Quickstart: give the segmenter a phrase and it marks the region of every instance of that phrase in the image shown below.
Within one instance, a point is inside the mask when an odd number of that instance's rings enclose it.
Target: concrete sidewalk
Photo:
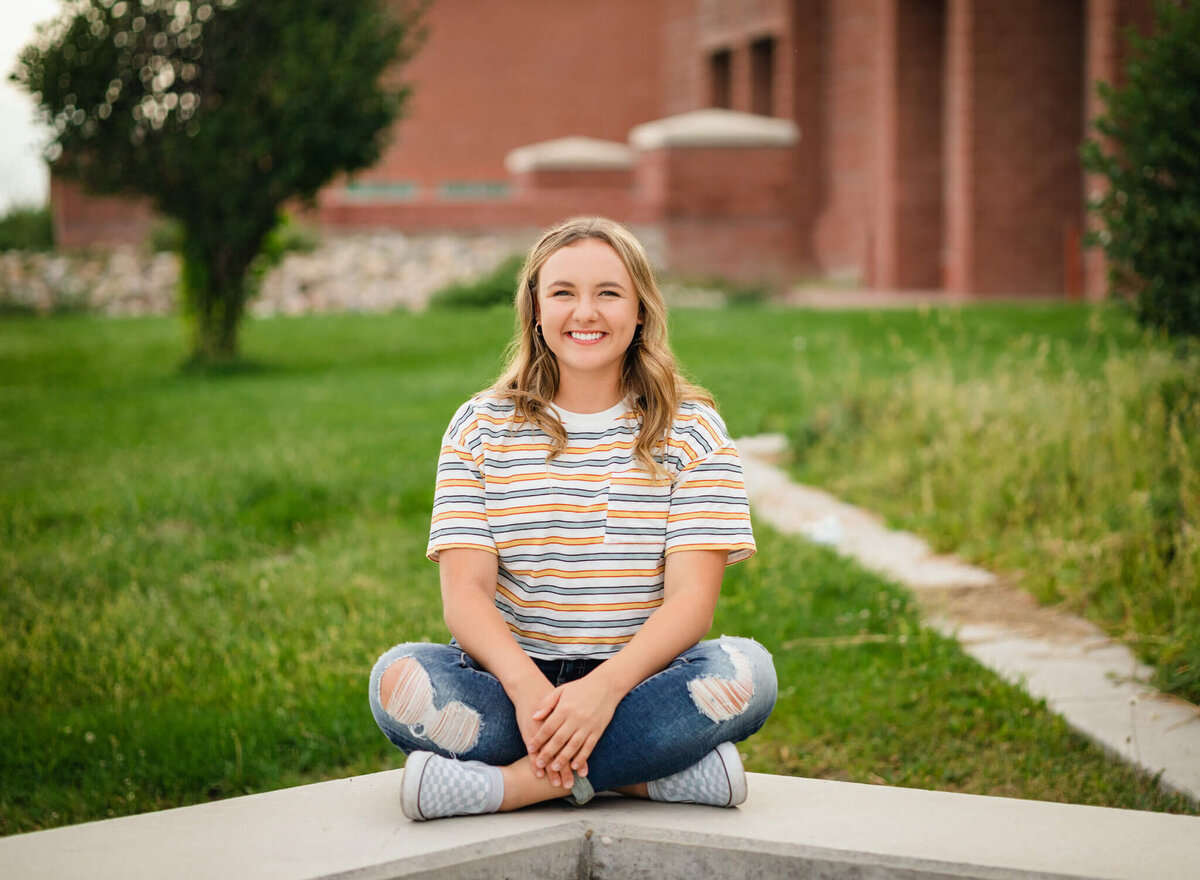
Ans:
[[[993,574],[948,555],[935,554],[923,540],[913,534],[889,529],[878,516],[845,503],[826,492],[794,483],[774,461],[785,452],[786,441],[780,434],[738,439],[746,484],[755,515],[782,532],[800,535],[856,559],[862,566],[911,588],[921,602],[929,626],[959,640],[967,654],[1045,703],[1076,729],[1115,754],[1154,775],[1169,789],[1200,801],[1200,707],[1158,692],[1147,684],[1152,671],[1089,622],[1054,609],[1039,607],[1030,597],[1005,584]]]

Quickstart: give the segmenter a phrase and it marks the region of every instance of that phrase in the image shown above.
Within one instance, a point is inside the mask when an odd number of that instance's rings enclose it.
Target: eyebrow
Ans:
[[[620,283],[613,281],[603,281],[596,285],[596,287],[625,289]],[[572,282],[566,281],[553,281],[547,287],[568,287],[575,288],[576,286]]]

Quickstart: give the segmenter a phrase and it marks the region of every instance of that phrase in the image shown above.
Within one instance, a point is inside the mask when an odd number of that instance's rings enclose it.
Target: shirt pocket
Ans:
[[[608,544],[649,544],[664,545],[671,498],[671,482],[666,479],[656,479],[643,470],[630,469],[613,474],[609,489],[604,542]]]

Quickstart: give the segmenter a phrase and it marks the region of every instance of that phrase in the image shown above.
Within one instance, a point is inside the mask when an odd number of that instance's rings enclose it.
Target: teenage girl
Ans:
[[[414,820],[509,810],[564,795],[582,805],[599,790],[658,800],[734,806],[746,798],[746,777],[735,745],[761,728],[774,705],[777,681],[769,653],[753,640],[730,637],[701,641],[710,629],[725,567],[756,551],[738,454],[707,392],[682,380],[667,341],[666,309],[644,249],[626,228],[604,218],[576,218],[549,230],[530,251],[516,294],[517,329],[507,369],[493,387],[467,401],[453,417],[441,445],[428,557],[438,563],[450,644],[402,643],[381,656],[370,677],[369,700],[375,719],[387,737],[408,755],[400,794],[404,814]]]

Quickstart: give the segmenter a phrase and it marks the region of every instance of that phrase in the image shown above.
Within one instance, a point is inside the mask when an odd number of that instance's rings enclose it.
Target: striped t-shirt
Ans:
[[[662,461],[671,478],[655,481],[632,457],[638,417],[623,404],[601,413],[579,414],[556,410],[568,434],[568,449],[547,463],[553,440],[536,425],[516,418],[513,401],[485,392],[459,407],[445,434],[439,460],[428,557],[436,562],[440,550],[458,547],[482,548],[498,555],[497,607],[522,648],[533,657],[611,656],[627,643],[663,599],[665,555],[685,549],[726,549],[729,564],[748,558],[756,550],[738,454],[719,415],[710,407],[694,402],[683,403],[671,430]]]

